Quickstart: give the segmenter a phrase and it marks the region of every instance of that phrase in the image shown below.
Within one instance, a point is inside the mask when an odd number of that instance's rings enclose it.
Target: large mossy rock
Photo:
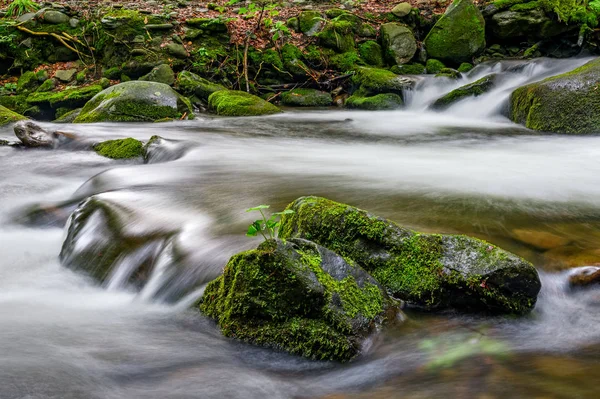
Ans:
[[[254,116],[274,114],[281,112],[279,108],[272,104],[258,97],[243,91],[229,90],[222,90],[213,93],[209,96],[208,101],[209,107],[215,111],[218,115],[227,116]]]
[[[448,93],[435,101],[431,106],[432,109],[442,110],[447,108],[459,101],[460,101],[466,98],[479,96],[488,92],[494,87],[497,76],[496,74],[490,74],[472,83],[460,87]]]
[[[180,91],[189,96],[194,95],[204,101],[208,101],[208,97],[214,92],[227,89],[224,86],[211,82],[189,71],[183,71],[179,73],[177,80],[177,86]]]
[[[515,10],[505,10],[494,14],[488,21],[489,32],[496,38],[504,42],[514,42],[520,40],[543,39],[551,38],[564,33],[571,29],[577,29],[577,24],[572,24],[568,25],[553,18],[540,7],[533,2],[514,5]],[[531,7],[525,7],[531,5]]]
[[[355,38],[353,32],[353,25],[351,22],[344,20],[332,20],[326,24],[322,31],[317,34],[318,39],[321,46],[334,50],[340,53],[345,53],[355,48]]]
[[[398,94],[390,93],[384,93],[380,94],[377,94],[373,96],[362,96],[359,94],[354,94],[347,99],[345,104],[347,108],[369,110],[388,110],[397,109],[403,106],[403,100]]]
[[[384,69],[362,67],[357,69],[356,73],[352,78],[352,82],[359,87],[358,94],[365,96],[370,96],[383,93],[393,93],[401,96],[405,90],[414,86],[415,80],[403,76],[399,76],[392,72]]]
[[[282,93],[281,98],[281,104],[289,106],[305,106],[309,107],[330,106],[333,100],[331,94],[314,89],[298,88]]]
[[[255,344],[282,350],[314,359],[347,361],[359,354],[362,339],[387,317],[395,317],[396,305],[374,279],[354,263],[321,246],[303,239],[291,239],[287,241],[266,241],[256,249],[238,254],[232,257],[226,266],[222,275],[208,285],[204,293],[200,307],[203,313],[216,320],[224,335]]]
[[[453,64],[459,64],[462,62],[470,62],[472,58],[482,52],[485,47],[485,21],[479,9],[473,4],[471,0],[455,0],[447,9],[445,13],[434,26],[425,39],[424,43],[428,56],[437,59]]]
[[[515,122],[520,123],[533,130],[572,134],[591,134],[600,132],[600,97],[598,93],[598,86],[600,82],[600,59],[596,59],[572,71],[518,88],[510,96],[510,118]]]
[[[445,308],[496,313],[523,314],[533,309],[541,286],[536,269],[528,262],[491,244],[471,237],[455,235],[421,234],[399,226],[390,221],[370,214],[365,211],[318,197],[301,197],[287,207],[295,213],[283,217],[280,229],[281,239],[302,238],[307,239],[326,247],[347,259],[351,259],[368,272],[395,297],[421,307],[433,309]]]
[[[79,116],[75,119],[74,123],[108,122],[113,121],[118,122],[155,121],[170,118],[179,118],[183,115],[193,115],[190,102],[167,85],[162,83],[143,81],[130,81],[113,86],[100,92],[85,104]]]
[[[400,65],[409,62],[414,56],[417,50],[417,43],[412,31],[409,27],[398,23],[385,23],[387,24],[382,24],[380,29],[382,44],[385,57],[391,62]]]
[[[142,142],[133,138],[128,138],[124,139],[120,139],[110,140],[95,144],[93,148],[95,152],[102,156],[113,159],[128,159],[137,158],[142,156],[143,148]]]
[[[5,107],[0,105],[0,126],[1,126],[12,123],[17,122],[17,121],[27,119],[26,117],[17,113],[12,111]]]
[[[53,91],[38,91],[29,95],[26,100],[28,106],[38,106],[56,109],[65,107],[73,109],[84,105],[104,89],[98,84],[82,87],[76,87],[66,88],[63,90],[55,92]]]

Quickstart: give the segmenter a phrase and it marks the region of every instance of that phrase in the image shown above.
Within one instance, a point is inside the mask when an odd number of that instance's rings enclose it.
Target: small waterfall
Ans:
[[[562,59],[555,59],[541,58],[529,61],[507,61],[487,62],[479,65],[469,72],[456,79],[428,76],[419,81],[413,89],[406,91],[404,97],[408,111],[425,111],[437,99],[460,87],[474,82],[490,74],[496,74],[497,78],[495,87],[489,92],[479,96],[467,98],[452,105],[441,113],[450,113],[454,116],[475,119],[482,119],[502,115],[511,93],[518,87],[572,70],[588,62],[592,58]]]

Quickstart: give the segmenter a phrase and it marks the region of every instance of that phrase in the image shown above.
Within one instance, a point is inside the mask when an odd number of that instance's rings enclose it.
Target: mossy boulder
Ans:
[[[299,48],[294,45],[290,43],[287,43],[282,46],[281,51],[282,69],[284,69],[296,77],[301,78],[308,76],[306,72],[310,70],[302,60],[303,56],[302,52]]]
[[[147,74],[138,79],[144,81],[149,81],[163,83],[168,85],[172,85],[175,81],[174,72],[168,64],[162,64],[152,69],[152,70]]]
[[[358,92],[362,96],[370,96],[383,93],[394,93],[402,96],[403,92],[414,85],[414,80],[397,75],[390,71],[382,69],[361,67],[357,69],[356,73],[353,77],[352,80],[354,84],[359,86]]]
[[[279,234],[282,239],[301,238],[308,239],[354,261],[368,272],[395,297],[417,306],[430,309],[453,308],[460,310],[515,314],[524,314],[533,309],[541,286],[537,271],[530,263],[489,243],[471,237],[455,235],[423,234],[401,227],[392,222],[348,205],[337,203],[320,197],[301,197],[287,207],[295,213],[285,216],[282,221]]]
[[[392,72],[401,75],[414,75],[425,74],[426,70],[425,66],[419,63],[412,64],[396,65],[389,69]]]
[[[404,64],[410,61],[414,56],[417,50],[417,45],[416,40],[411,29],[405,25],[397,23],[385,23],[387,24],[382,24],[380,29],[382,45],[386,59],[393,64]]]
[[[154,121],[166,118],[180,118],[184,115],[193,116],[190,102],[167,85],[162,83],[143,81],[131,81],[112,86],[100,92],[85,104],[81,113],[73,122],[78,123],[107,122],[111,121],[120,122]]]
[[[211,82],[189,71],[183,71],[179,73],[177,80],[177,88],[183,93],[189,96],[194,95],[203,100],[208,102],[208,97],[214,92],[227,89],[224,86]]]
[[[446,67],[443,62],[440,61],[435,59],[428,59],[426,63],[426,70],[428,74],[436,74],[441,72]]]
[[[95,96],[102,91],[102,87],[99,85],[89,85],[91,86],[79,87],[69,87],[57,92],[51,91],[42,92],[38,91],[31,94],[27,97],[26,101],[29,106],[34,106],[49,107],[53,109],[64,107],[73,109],[84,105]]]
[[[141,157],[143,145],[141,141],[131,138],[127,138],[125,139],[120,139],[110,140],[95,144],[93,148],[95,152],[102,156],[113,159],[128,159]]]
[[[600,97],[597,90],[600,79],[600,59],[596,59],[572,71],[518,88],[511,94],[509,114],[512,120],[534,130],[571,134],[592,134],[600,132]]]
[[[362,43],[358,46],[359,53],[361,58],[369,65],[377,67],[380,67],[384,65],[383,54],[381,46],[377,42],[370,40]]]
[[[332,20],[327,23],[321,32],[319,32],[317,36],[320,45],[327,48],[332,49],[340,53],[348,52],[355,47],[355,39],[353,33],[353,25],[351,22],[345,21]]]
[[[229,90],[223,90],[212,93],[209,97],[208,100],[209,107],[219,115],[226,116],[253,116],[275,114],[281,112],[279,108],[272,104],[256,96],[243,91]]]
[[[65,112],[57,112],[60,110],[57,110],[56,115],[56,119],[52,122],[55,123],[73,123],[74,121],[81,112],[83,108],[76,108],[76,109]]]
[[[570,29],[577,28],[577,24],[568,25],[560,22],[549,15],[539,7],[536,8],[516,10],[507,10],[494,14],[489,21],[489,30],[492,36],[504,42],[517,42],[521,40],[542,39],[547,39],[565,33]],[[534,2],[529,3],[534,5]]]
[[[41,92],[46,92],[53,91],[55,87],[55,83],[54,79],[46,79],[37,89],[36,91]]]
[[[17,113],[12,111],[5,107],[0,105],[0,126],[1,126],[19,121],[19,120],[23,120],[27,119],[26,117]]]
[[[294,106],[306,106],[310,107],[329,106],[331,105],[333,100],[331,94],[314,89],[298,88],[282,93],[281,98],[281,102],[283,105]]]
[[[497,76],[496,74],[490,74],[472,83],[460,87],[448,93],[434,102],[431,106],[431,108],[439,110],[446,109],[457,102],[466,98],[475,97],[487,93],[494,87]]]
[[[359,94],[354,94],[347,99],[345,104],[347,108],[370,110],[386,110],[397,109],[403,106],[403,100],[398,94],[390,93],[384,93],[371,96],[362,96]]]
[[[323,25],[323,19],[320,13],[316,11],[311,10],[307,10],[301,12],[298,16],[298,24],[300,32],[305,34],[309,36],[312,36],[319,32]]]
[[[40,86],[40,83],[37,76],[35,72],[31,71],[27,71],[18,78],[16,92],[20,94],[22,93],[26,93],[34,91]]]
[[[352,261],[348,260],[321,246],[303,239],[291,239],[287,241],[266,241],[256,249],[238,254],[232,257],[224,269],[223,275],[210,283],[205,290],[200,307],[202,312],[216,321],[225,336],[319,360],[349,361],[359,354],[363,338],[388,317],[395,318],[396,307],[376,281]]]
[[[425,39],[424,43],[428,56],[452,64],[458,64],[471,61],[473,57],[481,53],[485,47],[485,22],[481,13],[471,0],[455,0],[447,9],[445,13],[437,22]]]

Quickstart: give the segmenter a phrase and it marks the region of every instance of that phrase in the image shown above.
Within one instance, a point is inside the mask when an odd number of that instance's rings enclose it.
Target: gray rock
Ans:
[[[384,53],[389,60],[399,65],[409,62],[414,56],[417,50],[416,40],[411,29],[404,25],[396,23],[388,23],[381,25],[380,29]]]
[[[162,83],[169,85],[173,85],[175,81],[174,72],[168,64],[162,64],[152,69],[148,74],[147,74],[139,78],[139,80],[146,81],[150,81]]]
[[[28,120],[25,120],[15,123],[14,130],[16,137],[27,147],[43,147],[50,148],[54,147],[56,140],[55,136],[50,132],[44,129],[35,123]]]
[[[70,69],[66,70],[60,70],[56,71],[55,76],[55,78],[61,81],[66,83],[71,82],[77,73],[77,69]]]
[[[211,82],[189,71],[183,71],[179,73],[177,80],[177,88],[183,93],[188,96],[195,95],[200,99],[206,101],[211,94],[217,91],[226,90],[224,86]]]
[[[557,36],[573,28],[565,24],[560,23],[551,18],[542,9],[533,9],[524,11],[505,11],[496,13],[491,19],[489,23],[492,35],[500,39],[504,40],[528,38],[537,38],[542,39]]]
[[[168,53],[178,58],[184,59],[188,57],[188,53],[184,46],[181,44],[171,42],[166,45],[166,49]]]
[[[69,20],[69,24],[72,28],[76,28],[79,24],[80,20],[76,18],[72,18]]]
[[[391,12],[396,16],[401,18],[407,15],[411,12],[412,8],[412,6],[408,3],[400,3],[393,8]]]
[[[30,21],[36,17],[36,13],[30,12],[22,15],[17,18],[17,21],[23,23]]]
[[[45,22],[51,24],[64,24],[69,23],[70,19],[70,17],[63,13],[59,11],[53,10],[47,10],[43,12],[43,17]]]

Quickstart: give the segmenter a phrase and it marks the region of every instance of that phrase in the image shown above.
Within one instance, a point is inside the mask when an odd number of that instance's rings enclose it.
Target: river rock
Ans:
[[[428,56],[446,62],[459,65],[462,62],[470,62],[472,58],[483,51],[486,43],[485,38],[485,22],[481,13],[471,0],[454,0],[426,37],[424,43]]]
[[[569,276],[569,285],[572,287],[583,287],[600,284],[600,267],[589,266],[576,269],[571,272]]]
[[[460,87],[452,91],[438,99],[431,105],[431,108],[439,110],[446,109],[457,102],[467,98],[479,96],[488,92],[494,87],[497,76],[496,74],[490,74],[472,83]]]
[[[399,76],[392,72],[384,69],[360,67],[356,69],[356,74],[352,77],[352,82],[359,87],[355,94],[362,96],[372,96],[384,93],[393,93],[402,96],[404,91],[415,86],[416,79],[404,76]]]
[[[93,150],[98,154],[105,157],[113,159],[129,159],[141,157],[143,152],[143,145],[141,141],[131,138],[126,138],[124,139],[118,139],[105,141],[98,143],[93,146]]]
[[[382,45],[385,57],[393,63],[400,65],[409,62],[414,56],[417,50],[416,40],[411,29],[404,25],[397,23],[387,23],[381,25],[380,32],[381,33]]]
[[[177,140],[170,140],[156,135],[151,137],[149,141],[143,146],[142,153],[144,160],[144,162],[149,164],[172,161],[181,158],[187,151],[195,146],[195,144],[190,142]]]
[[[333,100],[331,94],[314,89],[296,88],[281,94],[281,104],[289,106],[306,106],[310,107],[329,106],[331,105]]]
[[[401,108],[404,104],[402,99],[398,94],[390,93],[384,93],[371,96],[362,96],[359,94],[353,94],[352,96],[348,97],[345,103],[346,107],[353,109],[374,110],[389,110]]]
[[[52,148],[55,144],[55,138],[53,134],[47,131],[38,125],[30,121],[25,120],[17,122],[14,126],[14,132],[18,139],[27,147],[41,147]]]
[[[63,13],[59,11],[53,10],[45,10],[43,13],[43,18],[44,22],[51,24],[65,24],[69,23],[70,19],[70,17]]]
[[[0,126],[26,119],[28,119],[26,117],[17,113],[12,111],[5,107],[0,105]]]
[[[598,83],[600,79],[600,59],[595,59],[572,71],[518,88],[511,94],[509,114],[512,120],[534,130],[571,134],[592,134],[600,132],[600,101],[598,101]]]
[[[220,90],[210,95],[208,99],[209,107],[219,115],[228,116],[253,116],[274,114],[282,111],[279,108],[272,104],[256,96],[242,91],[230,90]]]
[[[292,239],[285,241],[266,241],[256,249],[238,254],[232,257],[226,266],[222,275],[207,286],[200,307],[203,313],[215,319],[224,335],[263,346],[279,349],[313,359],[347,361],[355,357],[360,352],[362,339],[387,318],[396,319],[397,307],[375,280],[356,264],[315,243],[301,239]]]
[[[109,87],[96,95],[86,103],[81,112],[74,122],[79,123],[117,121],[123,122],[150,121],[155,121],[167,118],[179,118],[183,115],[192,116],[192,107],[189,100],[179,94],[166,84],[146,81],[131,81]]]
[[[482,240],[460,235],[423,234],[398,226],[393,222],[376,216],[359,209],[318,197],[301,197],[287,207],[295,213],[283,217],[279,234],[282,239],[301,238],[309,239],[355,262],[369,273],[394,296],[416,306],[429,309],[453,308],[459,310],[512,314],[524,314],[530,311],[535,305],[541,285],[538,274],[533,265],[517,256]]]
[[[144,81],[149,81],[167,84],[172,86],[175,81],[174,72],[168,64],[162,64],[156,67],[155,67],[147,74],[138,79]]]
[[[177,80],[177,87],[179,91],[189,96],[194,95],[204,101],[208,101],[208,97],[214,92],[227,89],[224,86],[211,82],[189,71],[183,71],[179,73]]]

